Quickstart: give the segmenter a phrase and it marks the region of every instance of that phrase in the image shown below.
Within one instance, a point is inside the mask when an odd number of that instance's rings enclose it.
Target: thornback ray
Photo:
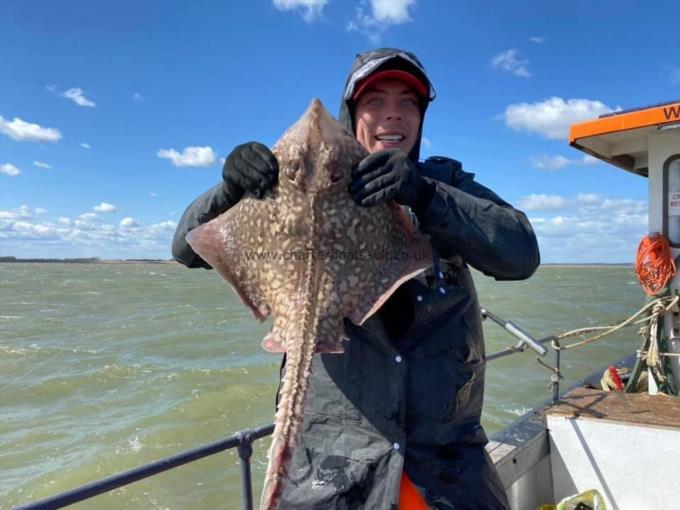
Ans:
[[[432,260],[431,246],[426,237],[417,231],[403,208],[392,201],[367,208],[356,205],[347,191],[353,168],[368,152],[325,110],[320,100],[314,98],[305,114],[287,130],[272,150],[279,163],[279,182],[260,199],[247,196],[223,214],[189,232],[187,241],[198,254],[224,277],[257,319],[263,320],[271,314],[273,319],[272,329],[262,341],[263,349],[272,352],[286,352],[286,373],[281,391],[261,504],[261,510],[278,508],[282,485],[302,421],[312,360],[314,353],[343,353],[342,342],[347,340],[343,327],[345,317],[360,325],[379,309],[400,284],[427,268]]]

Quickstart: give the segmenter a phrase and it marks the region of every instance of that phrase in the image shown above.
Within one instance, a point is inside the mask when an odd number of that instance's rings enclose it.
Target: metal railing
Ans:
[[[252,453],[252,441],[269,435],[273,432],[274,424],[256,428],[243,430],[225,439],[144,465],[82,486],[39,501],[15,508],[15,510],[47,510],[61,508],[118,488],[177,467],[224,451],[233,448],[237,448],[241,466],[242,496],[244,510],[253,510],[250,458]]]
[[[186,464],[237,447],[241,468],[242,502],[243,510],[253,510],[253,502],[250,460],[252,453],[252,442],[272,434],[275,425],[271,424],[257,428],[242,430],[225,439],[143,465],[52,496],[41,500],[14,508],[14,510],[47,510],[58,509],[93,497]],[[552,336],[536,340],[512,322],[503,320],[482,308],[482,315],[484,319],[488,318],[520,340],[517,345],[488,355],[485,360],[490,361],[524,351],[527,346],[542,355],[547,351],[541,344],[553,340]]]

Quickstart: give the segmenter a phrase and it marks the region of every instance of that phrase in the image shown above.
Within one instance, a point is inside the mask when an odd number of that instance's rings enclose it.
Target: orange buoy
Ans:
[[[653,234],[643,238],[638,247],[636,258],[636,271],[638,279],[647,295],[652,296],[657,294],[664,289],[671,278],[675,275],[676,269],[667,239],[660,234]]]

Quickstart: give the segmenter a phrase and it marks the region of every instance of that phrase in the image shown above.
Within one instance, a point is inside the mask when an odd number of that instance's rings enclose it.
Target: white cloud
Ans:
[[[87,212],[89,213],[84,213],[79,216],[79,219],[85,222],[90,222],[95,220],[98,219],[98,215],[96,213],[92,212]]]
[[[172,237],[177,225],[172,220],[146,225],[130,217],[126,218],[119,223],[111,223],[100,220],[92,222],[92,213],[87,213],[74,220],[64,216],[58,216],[53,219],[35,220],[35,214],[44,210],[23,205],[19,209],[7,210],[0,210],[0,243],[3,254],[24,257],[84,257],[117,258],[170,258],[170,248]]]
[[[670,78],[672,84],[676,85],[680,84],[680,67],[673,67],[675,68],[671,68],[671,74]]]
[[[17,176],[21,174],[21,173],[20,169],[13,165],[9,163],[5,163],[0,165],[0,173],[10,176]]]
[[[93,211],[98,212],[100,212],[111,213],[116,211],[116,206],[112,204],[104,202],[102,202],[98,205],[93,207]]]
[[[381,23],[396,24],[400,24],[411,20],[409,13],[409,11],[415,4],[415,0],[372,0],[371,3],[373,17],[377,21]]]
[[[0,219],[8,220],[31,219],[37,214],[37,209],[33,209],[26,205],[21,205],[18,209],[4,210],[0,210]]]
[[[528,69],[529,60],[520,60],[519,55],[519,51],[516,49],[509,49],[502,52],[493,57],[490,63],[493,68],[498,69],[506,73],[509,73],[515,76],[527,78],[531,77],[531,74]]]
[[[355,16],[346,24],[346,31],[357,31],[368,37],[375,44],[377,45],[383,34],[389,26],[402,24],[412,20],[410,10],[416,6],[416,0],[362,0],[359,5],[355,9]]]
[[[91,145],[90,145],[86,143],[80,143],[80,145],[81,147],[89,150],[90,148],[91,150]]]
[[[588,166],[590,166],[602,163],[602,160],[599,159],[592,156],[588,154],[585,154],[581,159],[581,164]]]
[[[328,2],[328,0],[273,0],[273,4],[279,11],[301,10],[303,18],[306,22],[310,23],[322,16],[322,10]]]
[[[132,100],[135,102],[143,102],[144,98],[140,93],[136,92],[135,92],[132,97]]]
[[[555,156],[551,156],[543,154],[539,156],[531,156],[531,164],[532,166],[541,170],[548,170],[548,171],[560,169],[572,163],[570,159],[560,155]]]
[[[600,115],[614,111],[614,109],[599,101],[584,99],[571,99],[565,100],[559,97],[553,97],[544,101],[535,103],[523,103],[511,104],[507,106],[505,112],[502,116],[507,126],[516,131],[526,131],[535,133],[547,139],[568,139],[569,129],[572,124],[595,118]]]
[[[533,211],[542,210],[568,209],[575,211],[575,215],[582,216],[586,213],[591,214],[603,215],[607,216],[602,220],[606,220],[612,211],[622,211],[631,216],[638,216],[641,214],[646,214],[647,207],[645,202],[628,198],[609,198],[593,193],[578,193],[574,198],[567,198],[559,195],[537,194],[531,194],[521,199],[518,203],[520,209]]]
[[[158,157],[170,160],[174,166],[183,167],[188,166],[205,167],[214,165],[217,159],[215,151],[210,146],[204,147],[187,147],[180,153],[174,149],[160,149],[157,153]]]
[[[27,239],[32,239],[36,240],[41,239],[54,239],[57,233],[55,228],[51,225],[30,223],[26,221],[17,221],[12,224],[12,230],[20,237]]]
[[[55,128],[46,128],[36,124],[30,123],[16,117],[10,122],[0,116],[0,132],[8,136],[16,141],[41,142],[47,142],[54,143],[59,141],[62,136],[59,130]]]
[[[49,84],[45,86],[45,89],[50,92],[55,93],[56,91],[56,85],[52,84]]]
[[[634,208],[640,208],[640,202],[630,199],[616,199],[605,198],[599,205],[600,208],[609,210],[625,208],[631,210]]]
[[[576,201],[583,204],[597,204],[601,202],[601,198],[598,194],[579,193],[576,198]]]
[[[600,160],[589,155],[585,155],[579,158],[570,159],[561,155],[551,156],[546,154],[542,154],[537,156],[530,156],[530,162],[531,166],[540,170],[549,171],[559,170],[568,166],[592,166],[601,163]]]
[[[533,36],[529,38],[529,41],[534,43],[537,44],[541,44],[545,41],[545,37]]]
[[[149,235],[157,237],[168,235],[173,235],[177,227],[177,223],[171,220],[167,220],[162,222],[150,225],[151,226],[146,227],[146,231]]]
[[[94,219],[87,218],[83,219],[79,218],[74,220],[73,225],[75,227],[79,230],[86,231],[93,231],[99,229],[99,224],[93,221]]]
[[[49,164],[39,161],[33,161],[34,166],[45,169],[50,169],[52,168]]]
[[[159,195],[155,192],[150,192],[149,195],[150,197],[154,198],[158,196]]]
[[[424,137],[422,137],[421,140],[422,146],[429,149],[430,148],[432,147],[432,143],[428,138]]]
[[[96,105],[94,102],[86,98],[83,93],[83,90],[79,88],[71,88],[61,94],[64,97],[71,100],[78,105],[82,107],[95,107]]]
[[[564,208],[567,204],[567,200],[559,195],[536,194],[532,194],[521,199],[518,203],[519,209],[525,211],[550,210]]]
[[[138,227],[140,226],[139,222],[138,222],[131,217],[126,217],[121,220],[119,224],[121,227],[130,228]]]
[[[530,211],[544,211],[541,216],[529,218],[538,236],[542,261],[547,262],[632,262],[640,239],[648,230],[648,215],[646,202],[627,198],[608,198],[595,194],[582,192],[571,198],[548,195],[531,195],[522,199],[519,203],[530,206],[524,209]],[[552,216],[551,211],[557,212]]]

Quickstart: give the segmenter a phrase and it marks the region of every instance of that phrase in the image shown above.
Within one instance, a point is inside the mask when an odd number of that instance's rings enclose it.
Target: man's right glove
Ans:
[[[238,146],[227,156],[223,169],[223,178],[226,193],[234,204],[241,198],[246,191],[250,192],[257,198],[261,198],[267,190],[271,189],[276,183],[278,179],[279,168],[278,163],[273,153],[263,144],[256,142],[249,142]]]

